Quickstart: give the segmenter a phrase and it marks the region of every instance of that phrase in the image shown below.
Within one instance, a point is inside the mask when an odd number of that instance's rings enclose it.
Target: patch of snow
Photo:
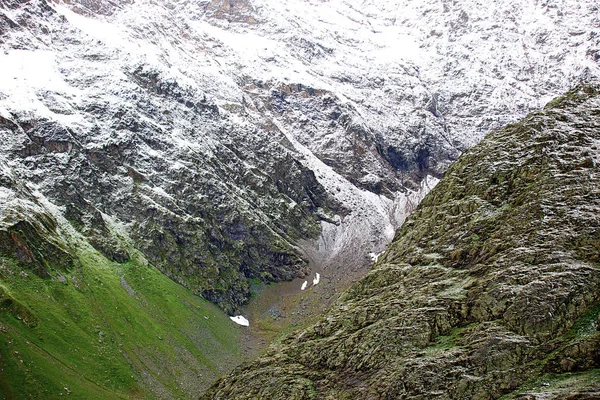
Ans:
[[[302,292],[303,291],[307,288],[308,282],[309,281],[304,281],[301,287]]]
[[[229,318],[233,321],[233,322],[242,326],[244,326],[248,327],[249,325],[249,321],[244,317],[240,315],[241,316],[233,316]]]
[[[0,187],[0,204],[4,204],[12,200],[16,197],[16,193],[12,190],[8,188],[4,187]]]
[[[168,193],[162,188],[158,186],[153,186],[152,189],[152,191],[160,196],[167,198],[175,202],[176,200],[175,198]]]
[[[43,101],[43,93],[54,92],[69,100],[64,102],[68,108],[68,102],[76,102],[81,90],[74,88],[66,82],[60,72],[56,57],[53,52],[41,50],[11,50],[0,53],[0,65],[2,65],[2,72],[0,76],[0,106],[3,110],[2,114],[7,114],[7,110],[12,110],[18,112],[27,112],[53,119],[69,119],[64,115],[58,115],[51,111]]]
[[[372,252],[368,254],[371,259],[374,263],[376,263],[383,252],[377,254]]]
[[[315,285],[319,284],[320,280],[321,277],[319,273],[315,273],[315,278],[313,280],[313,286],[317,286]]]
[[[132,44],[128,37],[129,35],[119,26],[113,23],[106,22],[95,18],[90,18],[74,12],[64,5],[56,4],[55,9],[58,13],[62,15],[67,19],[69,23],[83,32],[87,35],[95,39],[100,40],[115,47],[130,47]]]

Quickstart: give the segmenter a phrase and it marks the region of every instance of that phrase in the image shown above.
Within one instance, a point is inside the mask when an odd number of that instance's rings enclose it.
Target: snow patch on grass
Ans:
[[[248,327],[249,325],[249,321],[243,316],[233,316],[229,318],[235,323],[239,325]]]

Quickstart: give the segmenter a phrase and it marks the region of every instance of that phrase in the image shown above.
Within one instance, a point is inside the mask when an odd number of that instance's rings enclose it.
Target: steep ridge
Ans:
[[[169,31],[185,20],[160,4],[141,2],[117,7],[111,2],[72,2],[74,12],[64,5],[40,1],[29,2],[3,1],[2,39],[4,43],[0,132],[7,167],[16,172],[17,179],[43,194],[103,255],[122,263],[129,258],[111,235],[107,220],[119,221],[140,251],[168,276],[232,313],[249,298],[249,277],[267,282],[293,279],[309,273],[306,254],[298,245],[317,241],[323,220],[331,226],[354,225],[356,219],[367,230],[392,232],[406,213],[413,192],[405,191],[390,199],[357,188],[324,164],[286,133],[270,116],[256,110],[237,83],[217,68],[219,55],[197,51],[212,40],[199,34],[175,36]],[[392,235],[375,235],[383,239],[365,243],[358,265],[366,264],[369,252],[379,252]],[[341,206],[340,199],[348,200],[348,206]],[[331,187],[322,186],[325,179]]]
[[[120,230],[112,231],[116,225],[102,222],[106,219],[99,214],[93,223],[94,235],[109,233],[114,243],[109,244],[120,250],[109,258],[97,249],[99,245],[77,231],[43,195],[26,187],[4,162],[0,162],[0,340],[0,398],[5,400],[29,398],[52,399],[68,395],[79,399],[191,398],[240,361],[244,356],[236,328],[218,307],[177,284],[153,267]]]
[[[200,398],[205,399],[243,399],[258,398],[281,399],[385,399],[400,398],[429,399],[475,399],[516,398],[521,399],[600,398],[600,266],[599,262],[600,200],[600,84],[581,85],[519,122],[490,134],[478,145],[464,153],[401,228],[389,248],[365,277],[351,287],[316,323],[273,344],[264,356],[231,372]]]
[[[13,112],[2,111],[3,154],[9,167],[17,172],[19,179],[36,188],[62,209],[62,213],[101,252],[115,261],[126,262],[128,257],[106,228],[106,216],[123,222],[136,245],[152,263],[173,279],[218,304],[230,313],[250,296],[246,278],[260,278],[268,281],[290,279],[307,273],[306,262],[291,242],[295,237],[313,237],[319,233],[317,209],[325,216],[331,203],[312,173],[294,159],[273,133],[269,139],[251,134],[262,124],[247,122],[229,128],[215,104],[209,103],[203,95],[143,65],[121,65],[112,47],[94,46],[92,38],[76,39],[82,32],[71,33],[66,18],[45,2],[13,3],[8,4],[27,22],[5,34],[20,35],[27,48],[34,47],[37,51],[15,50],[2,61],[24,85],[7,90]],[[76,64],[64,70],[57,63],[56,50],[81,54],[65,62]],[[27,71],[46,75],[42,82],[31,82],[36,76],[27,76]],[[40,48],[37,42],[53,42],[52,49]],[[31,25],[46,27],[39,36]]]

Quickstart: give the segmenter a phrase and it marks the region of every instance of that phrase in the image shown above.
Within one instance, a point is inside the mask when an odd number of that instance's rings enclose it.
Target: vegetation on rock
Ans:
[[[600,170],[600,86],[583,84],[520,122],[489,134],[483,142],[463,154],[405,224],[369,274],[353,286],[315,324],[273,344],[264,356],[231,372],[203,395],[202,399],[312,399],[383,399],[402,398],[425,399],[567,398],[595,398],[600,396],[598,373],[600,366],[600,235]]]

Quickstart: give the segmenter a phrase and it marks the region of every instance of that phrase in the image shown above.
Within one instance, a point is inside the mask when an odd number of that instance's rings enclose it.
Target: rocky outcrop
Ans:
[[[126,76],[126,91],[121,86],[112,92],[94,72],[86,77],[58,78],[65,84],[92,91],[98,95],[84,96],[81,102],[66,99],[42,83],[32,95],[43,104],[36,110],[17,109],[0,111],[0,133],[4,161],[21,185],[39,189],[40,195],[56,206],[55,210],[109,259],[122,263],[129,260],[129,253],[120,243],[118,229],[131,238],[151,263],[173,279],[232,313],[250,296],[248,277],[268,282],[294,279],[308,273],[307,261],[295,243],[300,239],[315,239],[320,231],[319,222],[345,210],[316,179],[314,172],[303,165],[286,145],[284,134],[267,126],[233,123],[207,95],[166,75],[160,70],[141,64],[118,67],[111,71]],[[1,5],[9,21],[22,21],[1,32],[5,39],[18,36],[22,46],[30,48],[48,39],[70,49],[80,46],[82,53],[95,46],[93,40],[74,41],[63,36],[68,27],[66,19],[44,0],[25,4],[14,1]],[[34,240],[35,235],[7,233],[1,238],[6,254],[33,263],[33,252],[49,257],[56,253],[41,242],[29,252],[25,242]],[[85,15],[111,15],[117,7],[112,2],[83,1],[72,3],[76,12]],[[97,55],[84,55],[82,61],[104,65],[109,54],[101,50]],[[16,221],[15,232],[36,232],[38,224]],[[22,67],[31,69],[45,53],[41,51]],[[39,220],[38,215],[21,214],[21,221]],[[123,98],[115,103],[112,95]],[[15,256],[12,247],[21,250]],[[33,27],[29,20],[40,22]],[[40,30],[40,26],[56,28]]]
[[[94,139],[86,131],[68,130],[61,126],[43,119],[24,121],[13,115],[0,129],[0,134],[11,139],[7,155],[19,164],[17,168],[30,184],[40,185],[53,203],[64,208],[64,215],[78,231],[86,235],[93,246],[111,259],[120,262],[128,261],[127,251],[120,246],[106,218],[126,222],[128,233],[151,262],[172,278],[221,306],[230,313],[249,297],[247,278],[256,278],[266,281],[289,280],[307,273],[307,263],[293,243],[296,239],[316,237],[319,232],[318,221],[333,210],[342,210],[338,203],[330,199],[311,171],[298,162],[284,149],[268,157],[270,163],[248,169],[247,150],[226,146],[199,153],[189,148],[175,151],[161,137],[153,137],[153,127],[139,122],[117,110],[115,115],[106,109],[98,110],[98,118],[115,118],[116,130],[129,136],[110,143],[89,143]],[[155,149],[153,157],[140,156],[147,145]],[[188,106],[174,100],[179,108],[184,109]]]
[[[317,322],[279,341],[257,360],[233,371],[205,394],[202,399],[260,398],[283,399],[382,399],[401,398],[428,399],[563,398],[599,398],[598,370],[600,363],[600,268],[598,263],[600,192],[600,85],[581,85],[519,122],[490,134],[478,145],[466,152],[449,170],[397,234],[391,246],[364,278],[350,288]]]
[[[207,16],[232,22],[245,23],[252,24],[257,22],[253,15],[253,8],[247,0],[213,0],[211,1],[205,2],[204,11]]]
[[[76,266],[76,260],[58,227],[58,223],[50,211],[40,205],[35,196],[20,183],[7,166],[4,160],[0,159],[0,257],[4,257],[14,260],[26,273],[31,272],[43,278],[60,275]]]

